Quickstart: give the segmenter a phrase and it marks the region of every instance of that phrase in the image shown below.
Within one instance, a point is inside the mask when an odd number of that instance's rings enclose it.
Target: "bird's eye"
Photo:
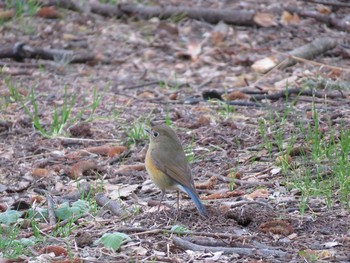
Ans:
[[[153,132],[153,136],[156,137],[160,136],[159,135],[159,133],[157,132]]]

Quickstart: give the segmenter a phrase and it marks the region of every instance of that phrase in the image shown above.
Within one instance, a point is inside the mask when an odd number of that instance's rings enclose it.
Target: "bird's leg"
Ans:
[[[177,191],[177,217],[181,217],[180,203],[179,198],[180,200],[180,193],[181,192]]]
[[[162,193],[161,198],[159,203],[157,212],[159,212],[161,204],[164,198],[166,192],[162,190]]]
[[[179,201],[179,192],[177,189],[177,208],[178,212],[180,209],[179,204],[180,206]]]

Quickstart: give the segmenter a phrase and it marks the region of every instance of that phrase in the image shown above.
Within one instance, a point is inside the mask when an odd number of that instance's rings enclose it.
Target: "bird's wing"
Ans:
[[[193,188],[193,184],[190,167],[187,161],[185,154],[182,149],[180,150],[174,150],[169,153],[165,154],[160,154],[154,151],[151,152],[151,156],[155,166],[171,178],[181,184],[188,187]],[[167,156],[172,156],[172,158],[167,158]]]

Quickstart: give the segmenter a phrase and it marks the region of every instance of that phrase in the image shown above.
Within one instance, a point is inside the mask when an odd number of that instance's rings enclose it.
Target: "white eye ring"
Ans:
[[[159,135],[159,133],[157,132],[153,132],[153,136],[156,137],[160,136]]]

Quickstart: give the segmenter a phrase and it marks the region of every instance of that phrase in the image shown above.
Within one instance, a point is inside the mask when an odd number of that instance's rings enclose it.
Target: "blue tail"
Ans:
[[[188,187],[181,185],[184,191],[190,196],[196,207],[201,215],[208,218],[207,210],[206,209],[199,198],[198,194],[193,190]]]

